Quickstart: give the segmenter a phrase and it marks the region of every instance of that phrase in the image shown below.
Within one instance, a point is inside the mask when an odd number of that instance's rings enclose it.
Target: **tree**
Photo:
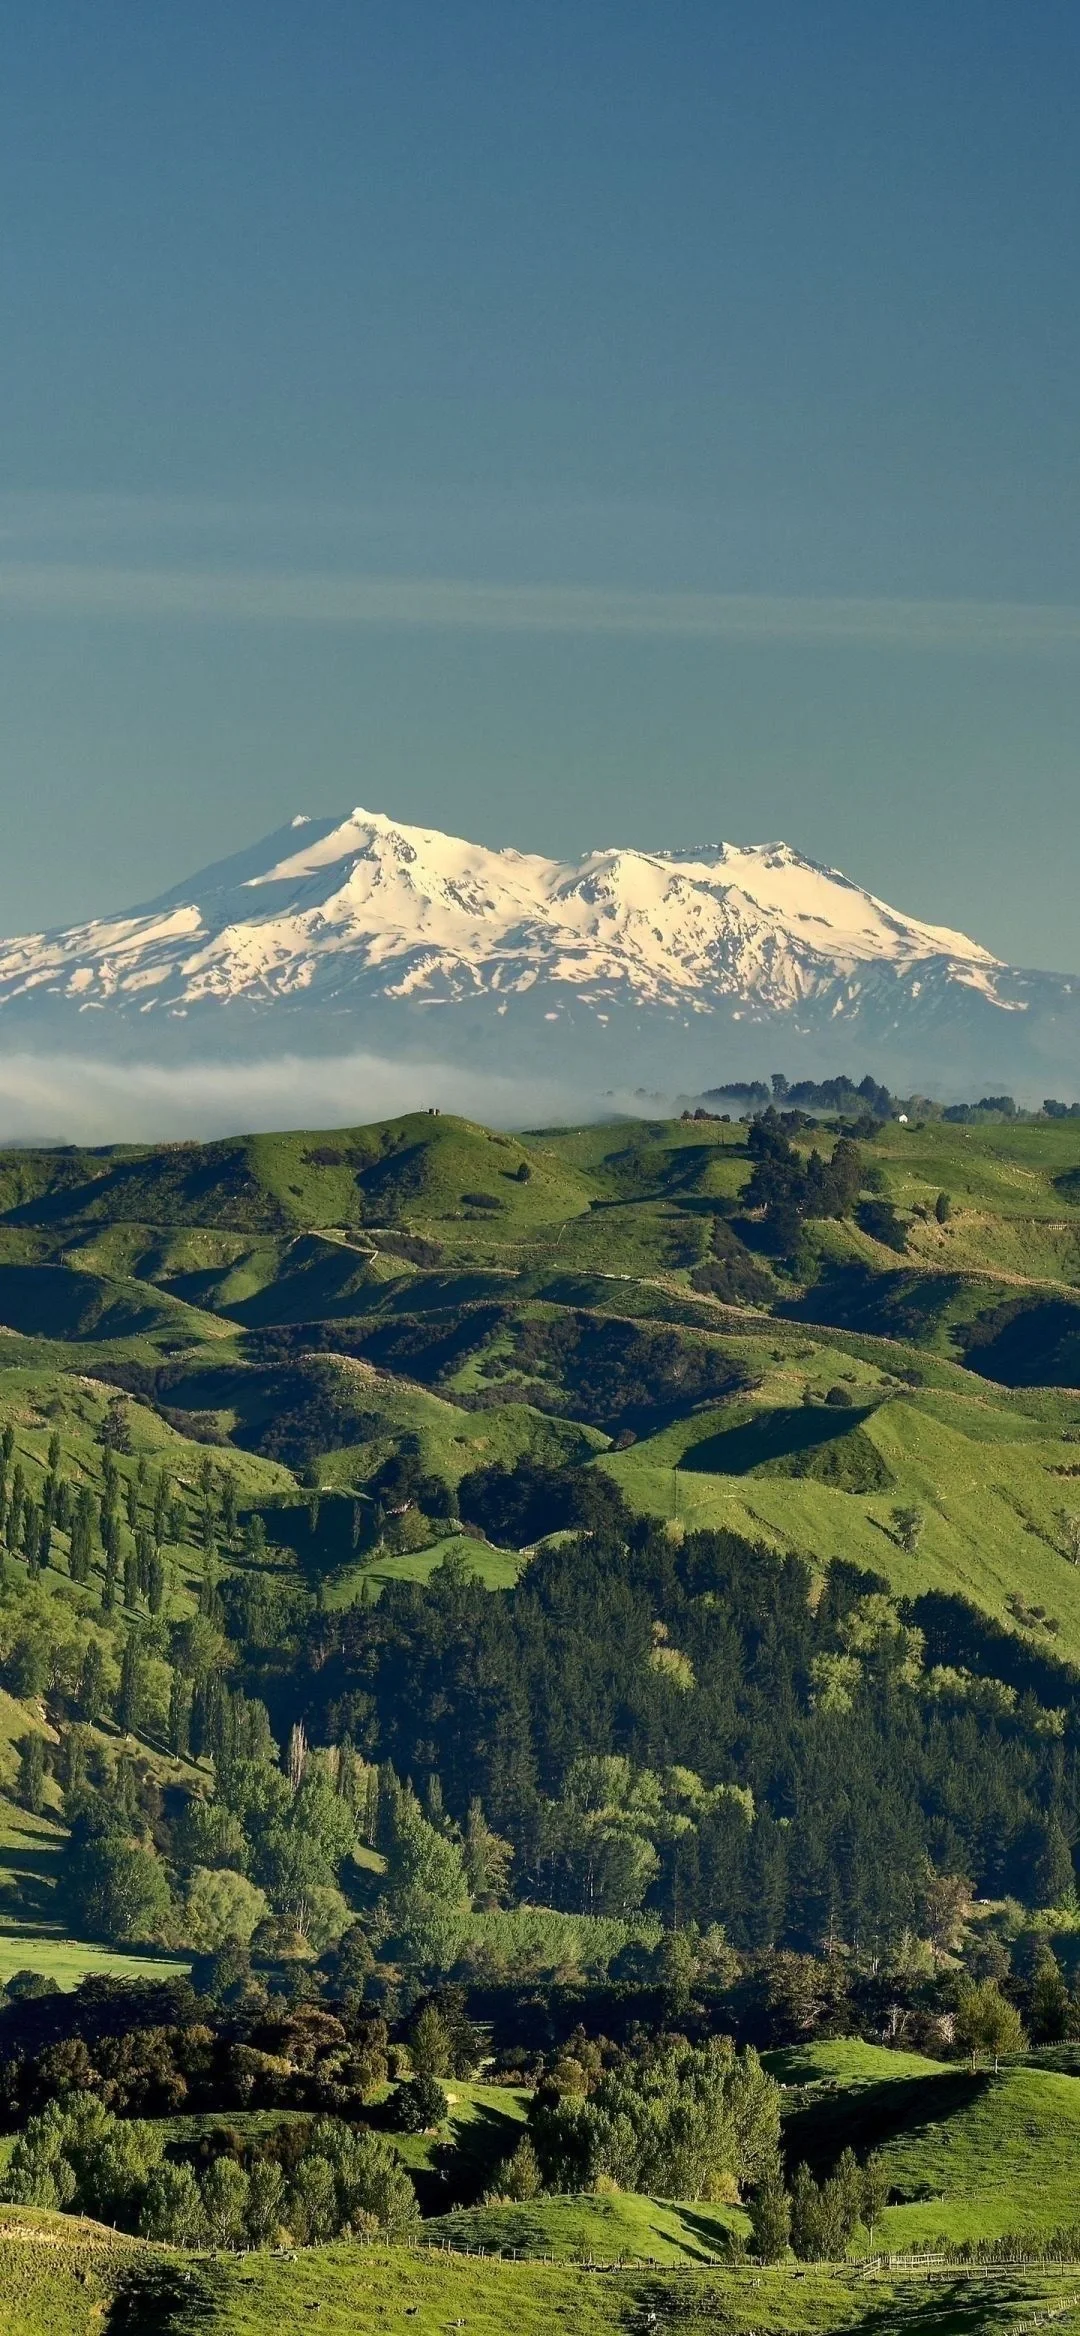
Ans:
[[[728,2195],[732,2182],[756,2184],[776,2165],[779,2133],[779,2092],[751,2047],[738,2055],[727,2039],[713,2039],[698,2048],[670,2038],[639,2053],[625,2052],[601,2073],[591,2092],[563,2093],[548,2085],[539,2087],[530,2110],[530,2128],[547,2189],[575,2191],[594,2188],[602,2174],[626,2189],[691,2199]]]
[[[84,1587],[90,1576],[93,1551],[95,1508],[94,1496],[89,1486],[83,1486],[77,1496],[71,1526],[70,1551],[70,1570],[72,1581]]]
[[[1051,1816],[1046,1824],[1042,1851],[1037,1861],[1034,1878],[1037,1904],[1046,1907],[1058,1907],[1072,1903],[1075,1898],[1075,1875],[1068,1843],[1057,1816]]]
[[[797,2167],[792,2186],[790,2204],[790,2240],[796,2256],[803,2261],[820,2260],[823,2252],[820,2192],[804,2162]]]
[[[20,1748],[18,1790],[21,1802],[32,1814],[39,1815],[44,1807],[46,1766],[44,1740],[37,1731],[31,1731],[22,1741]]]
[[[117,1453],[127,1455],[131,1453],[131,1440],[128,1419],[128,1408],[126,1398],[119,1393],[110,1398],[105,1418],[100,1431],[100,1438],[107,1460]]]
[[[184,2160],[176,2163],[167,2160],[150,2171],[139,2214],[139,2229],[142,2236],[167,2244],[196,2247],[205,2242],[207,2230],[202,2197],[193,2169]]]
[[[971,1913],[974,1894],[970,1878],[961,1875],[941,1872],[928,1865],[922,1895],[921,1920],[925,1934],[933,1946],[945,1953],[955,1952],[959,1946]]]
[[[105,1562],[101,1598],[101,1610],[104,1615],[111,1615],[115,1610],[117,1598],[118,1554],[116,1535],[103,1533],[103,1541],[105,1545]]]
[[[213,1952],[234,1939],[246,1944],[268,1912],[266,1893],[234,1870],[197,1867],[191,1877],[186,1894],[184,1913],[184,1928],[191,1945],[201,1952]]]
[[[191,1691],[188,1681],[175,1668],[171,1675],[167,1730],[167,1737],[170,1751],[177,1757],[185,1759],[189,1756],[190,1745]]]
[[[966,1985],[961,1994],[954,2017],[954,2039],[970,2056],[972,2072],[976,2072],[980,2054],[991,2056],[996,2074],[1001,2053],[1023,2050],[1025,2039],[1023,2027],[1016,2009],[1003,1994],[994,1979]]]
[[[447,2111],[446,2093],[433,2075],[423,2073],[399,2086],[393,2100],[393,2119],[397,2130],[404,2133],[420,2133],[436,2129],[445,2122]]]
[[[149,1611],[152,1617],[158,1617],[163,1611],[165,1592],[165,1569],[159,1548],[155,1544],[151,1550],[148,1566],[147,1589]]]
[[[428,2002],[420,2011],[412,2027],[409,2042],[412,2065],[417,2075],[436,2078],[449,2074],[451,2062],[451,2039],[447,2024],[434,2004]]]
[[[338,2231],[360,2236],[377,2234],[392,2241],[411,2239],[419,2228],[419,2212],[413,2184],[395,2149],[383,2135],[361,2128],[355,2129],[336,2119],[321,2119],[312,2128],[309,2143],[310,2155],[323,2159],[332,2171],[337,2200]]]
[[[76,1825],[68,1862],[68,1887],[77,1921],[86,1934],[119,1945],[155,1940],[167,1924],[172,1905],[165,1871],[154,1856],[117,1833],[89,1837]]]
[[[107,1714],[109,1701],[106,1679],[105,1657],[98,1639],[91,1639],[87,1645],[80,1672],[78,1688],[78,1703],[84,1721],[93,1726]]]
[[[285,2178],[281,2166],[273,2160],[259,2160],[251,2167],[245,2225],[245,2234],[250,2244],[258,2248],[267,2248],[276,2242],[284,2221],[285,2207]]]
[[[212,2244],[221,2248],[234,2248],[242,2243],[249,2204],[249,2177],[244,2168],[233,2158],[223,2155],[213,2160],[202,2180],[202,2207],[208,2236]]]
[[[952,1213],[952,1205],[950,1195],[942,1189],[937,1196],[934,1212],[938,1224],[944,1224],[949,1221]]]
[[[1031,1998],[1031,2025],[1036,2043],[1057,2043],[1065,2037],[1069,2022],[1070,2007],[1068,1991],[1058,1962],[1049,1945],[1044,1942],[1038,1950],[1032,1975]]]
[[[496,2169],[493,2186],[496,2197],[525,2204],[539,2196],[542,2186],[539,2162],[530,2138],[526,2135],[517,2146],[511,2156]]]
[[[890,2187],[886,2163],[880,2152],[873,2152],[864,2162],[862,2169],[862,2183],[860,2209],[860,2218],[867,2231],[872,2248],[875,2230],[887,2206]]]
[[[386,1886],[380,1896],[377,1910],[386,1936],[400,1940],[404,1955],[413,1962],[447,1965],[452,1961],[460,1914],[469,1906],[461,1848],[428,1823],[412,1793],[400,1793],[391,1817]]]
[[[119,1728],[126,1733],[138,1733],[142,1719],[145,1694],[145,1660],[142,1647],[135,1631],[130,1631],[124,1643],[116,1717]]]
[[[788,2249],[791,2233],[792,2201],[784,2186],[778,2165],[752,2193],[749,2202],[752,2252],[762,2264],[775,2264],[783,2261]]]
[[[909,1554],[914,1554],[917,1550],[923,1534],[925,1519],[921,1511],[914,1507],[899,1506],[894,1508],[892,1514],[895,1537],[900,1547]]]

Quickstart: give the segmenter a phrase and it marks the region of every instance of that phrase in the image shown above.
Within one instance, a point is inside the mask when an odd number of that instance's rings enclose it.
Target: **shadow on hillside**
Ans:
[[[758,1468],[808,1461],[824,1449],[850,1437],[871,1416],[875,1406],[842,1408],[799,1406],[766,1410],[747,1421],[709,1436],[687,1449],[679,1464],[683,1471],[744,1475]]]
[[[992,2081],[988,2073],[954,2069],[930,2076],[813,2088],[813,2098],[789,2111],[783,2122],[783,2149],[789,2172],[804,2160],[817,2176],[831,2172],[844,2149],[850,2146],[859,2158],[902,2134],[909,2138],[964,2111],[985,2092]]]

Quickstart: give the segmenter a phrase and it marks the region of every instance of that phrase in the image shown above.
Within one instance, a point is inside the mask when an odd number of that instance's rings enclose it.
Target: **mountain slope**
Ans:
[[[1059,976],[1018,974],[964,935],[910,918],[782,843],[747,847],[716,844],[681,853],[599,849],[577,864],[483,846],[358,809],[339,820],[302,819],[130,913],[0,944],[0,1029],[94,1027],[95,1044],[154,1052],[178,1042],[215,1050],[305,1038],[455,1055],[485,1043],[491,1068],[521,1071],[558,1063],[565,1075],[605,1068],[618,1083],[659,1076],[691,1082],[743,1058],[754,1024],[776,1022],[799,1044],[800,1060],[834,1042],[837,1026],[888,1053],[890,1073],[918,1051],[922,1077],[946,1056],[954,1080],[968,1065],[990,1077],[1026,1056],[1030,1071],[1063,1059],[1078,1017],[1074,986]]]

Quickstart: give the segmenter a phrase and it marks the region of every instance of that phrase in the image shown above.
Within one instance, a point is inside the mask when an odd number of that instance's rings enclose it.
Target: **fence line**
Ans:
[[[731,2276],[759,2276],[765,2267],[797,2279],[810,2269],[852,2273],[914,2274],[984,2277],[1016,2270],[1054,2274],[1080,2269],[1080,2256],[1021,2254],[984,2261],[942,2253],[881,2254],[810,2265],[801,2261],[764,2267],[752,2257],[741,2264],[726,2262],[721,2258],[671,2262],[655,2257],[626,2256],[607,2259],[590,2254],[574,2256],[440,2240],[409,2240],[409,2252],[442,2255],[455,2259],[517,2264],[539,2263],[608,2275],[641,2271],[662,2272],[665,2276],[692,2278],[713,2270]],[[1047,2324],[1039,2319],[1023,2323],[1025,2329]],[[1073,2305],[1057,2305],[1051,2319]]]

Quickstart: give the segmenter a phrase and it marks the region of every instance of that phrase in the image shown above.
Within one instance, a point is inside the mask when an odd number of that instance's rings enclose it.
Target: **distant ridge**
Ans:
[[[605,1079],[605,1084],[709,1085],[761,1060],[765,1030],[773,1028],[789,1062],[809,1070],[858,1063],[900,1083],[1003,1079],[1035,1089],[1048,1078],[1075,1081],[1080,1055],[1080,982],[1008,967],[970,937],[908,916],[782,842],[748,846],[714,843],[683,850],[598,849],[575,863],[480,845],[358,808],[343,817],[297,820],[130,912],[0,943],[0,1039],[78,1039],[110,1054],[222,1054],[307,1044],[485,1061],[489,1069]]]

